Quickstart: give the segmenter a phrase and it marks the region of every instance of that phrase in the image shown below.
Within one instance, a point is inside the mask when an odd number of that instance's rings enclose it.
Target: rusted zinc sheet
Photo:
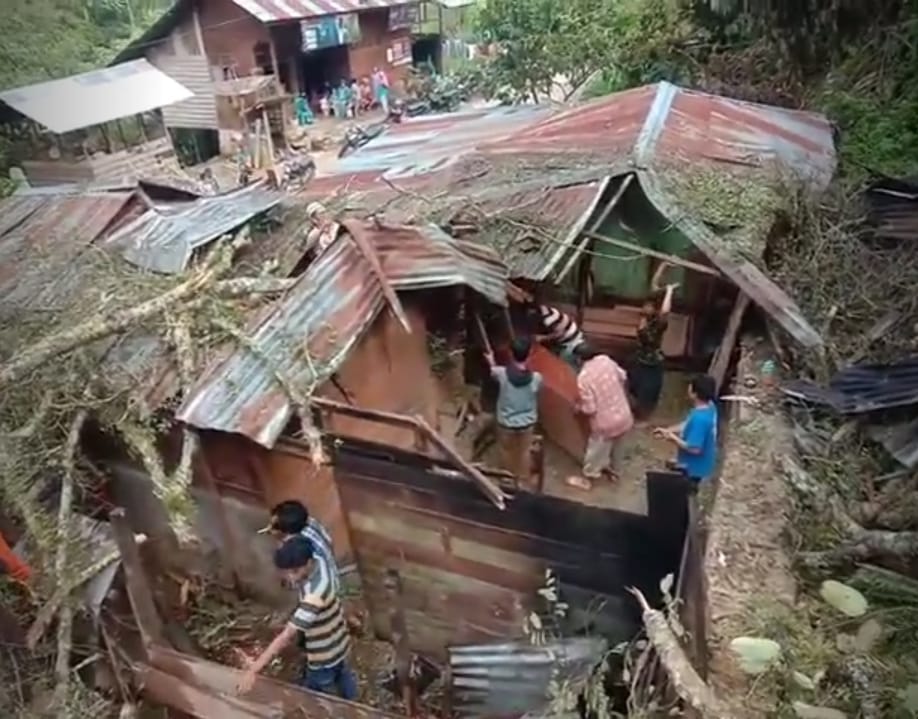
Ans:
[[[884,178],[875,182],[868,187],[865,194],[868,206],[868,223],[872,226],[875,236],[882,239],[899,240],[918,240],[918,183],[909,179]]]
[[[602,658],[607,646],[606,641],[600,637],[563,639],[535,647],[529,640],[507,643],[449,647],[448,652],[450,704],[458,717],[517,717],[521,714],[541,710],[550,701],[549,688],[550,683],[578,682],[586,679]]]
[[[386,304],[382,286],[366,258],[345,233],[310,267],[281,301],[247,330],[258,352],[270,356],[275,368],[299,388],[316,387],[332,375]],[[198,428],[240,433],[266,447],[272,447],[292,415],[289,400],[260,356],[249,349],[241,349],[211,366],[178,411],[178,419]],[[432,233],[432,229],[395,229],[394,237],[414,235],[403,245],[386,238],[367,222],[362,228],[370,242],[382,241],[376,252],[392,287],[397,290],[467,284],[498,304],[507,302],[503,283],[507,271],[492,251]]]
[[[195,250],[239,227],[280,203],[282,196],[257,184],[220,195],[200,198],[192,202],[171,208],[153,208],[123,227],[107,241],[111,246],[118,247],[126,260],[143,269],[166,274],[177,274],[185,269]]]
[[[796,380],[782,387],[784,394],[792,398],[829,407],[839,413],[851,415],[904,407],[918,404],[918,356],[892,364],[882,365],[854,365],[836,373],[825,388],[809,380]]]
[[[899,462],[910,469],[918,468],[918,418],[906,422],[889,425],[871,425],[866,429],[869,437],[880,444]]]
[[[617,93],[565,110],[521,130],[510,137],[480,148],[486,154],[587,154],[599,160],[612,163],[614,175],[629,169],[648,170],[662,162],[714,162],[726,170],[746,169],[752,177],[772,170],[776,161],[819,187],[827,185],[834,171],[836,161],[832,126],[824,115],[744,102],[681,88],[666,82]]]
[[[282,717],[293,719],[304,717],[311,719],[397,719],[395,715],[365,705],[310,691],[297,686],[259,675],[252,690],[243,697],[237,697],[236,687],[242,670],[155,646],[151,651],[151,667],[158,672],[159,690],[155,698],[170,706],[181,708],[180,703],[189,706],[189,698],[198,699],[190,711],[200,719],[221,719],[225,716],[236,716],[240,719],[252,717]],[[226,715],[212,711],[224,709],[249,712],[248,714]],[[202,693],[192,697],[188,696],[187,687],[194,687]],[[185,697],[180,695],[186,687]]]
[[[413,454],[342,438],[335,453],[335,477],[374,625],[380,636],[389,637],[391,603],[385,588],[386,570],[395,569],[401,575],[409,639],[413,650],[442,658],[447,646],[521,638],[523,617],[531,610],[549,567],[555,572],[569,601],[572,632],[594,624],[615,640],[626,639],[635,629],[634,605],[623,594],[623,586],[641,586],[653,594],[660,578],[678,566],[681,531],[677,523],[664,524],[658,518],[587,506],[550,496],[516,492],[504,511],[495,508],[472,484],[445,474],[443,468]],[[586,610],[594,602],[603,609],[597,615]]]
[[[133,192],[83,192],[59,189],[55,191],[28,191],[16,194],[0,202],[0,300],[4,304],[26,307],[39,305],[46,309],[59,299],[65,302],[67,291],[72,287],[80,268],[73,260],[90,245],[105,235],[129,210],[135,196]],[[49,276],[55,276],[55,282],[48,283]]]

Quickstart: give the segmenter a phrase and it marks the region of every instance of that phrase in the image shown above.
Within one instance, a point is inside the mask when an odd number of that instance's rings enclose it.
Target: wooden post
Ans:
[[[207,55],[202,31],[199,13],[198,3],[196,2],[194,6],[192,15],[194,31],[197,44],[198,52],[193,54],[205,56]]]
[[[120,553],[126,581],[128,595],[142,638],[145,651],[155,644],[163,642],[163,623],[158,613],[142,562],[134,534],[128,523],[123,508],[117,508],[110,513],[109,519],[113,534]]]
[[[392,642],[395,648],[395,670],[397,682],[401,692],[406,715],[412,718],[416,713],[416,694],[411,675],[412,656],[408,634],[406,618],[403,603],[402,585],[400,576],[397,570],[387,569],[384,584],[388,598],[391,603],[390,624],[391,628]]]
[[[238,589],[242,588],[239,569],[242,559],[239,546],[235,534],[227,516],[214,474],[207,458],[206,449],[202,447],[197,456],[197,462],[200,472],[208,493],[212,498],[218,521],[222,547],[220,552],[221,558],[221,581],[233,585]]]

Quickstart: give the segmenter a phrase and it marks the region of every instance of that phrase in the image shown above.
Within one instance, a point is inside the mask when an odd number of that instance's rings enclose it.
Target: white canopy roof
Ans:
[[[99,70],[10,90],[0,93],[0,100],[24,115],[55,133],[60,134],[160,108],[188,99],[194,94],[170,77],[157,69],[144,59],[140,59]]]

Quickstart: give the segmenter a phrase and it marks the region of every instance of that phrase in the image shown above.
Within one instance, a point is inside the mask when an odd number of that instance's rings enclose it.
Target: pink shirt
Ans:
[[[621,436],[633,427],[634,422],[626,391],[627,372],[614,361],[606,355],[599,355],[584,364],[578,375],[579,409],[588,416],[591,434],[612,438]]]

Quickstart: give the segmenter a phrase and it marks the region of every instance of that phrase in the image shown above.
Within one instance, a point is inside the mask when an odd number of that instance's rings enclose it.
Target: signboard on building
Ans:
[[[412,63],[412,56],[411,43],[410,39],[406,38],[405,39],[397,40],[393,42],[387,51],[387,60],[391,66],[398,66]]]
[[[415,3],[404,5],[397,5],[389,8],[389,29],[393,30],[412,27],[419,22],[419,3]]]
[[[360,41],[360,32],[359,19],[356,13],[345,14],[302,20],[300,24],[301,36],[301,47],[304,52],[330,47],[350,44]]]

